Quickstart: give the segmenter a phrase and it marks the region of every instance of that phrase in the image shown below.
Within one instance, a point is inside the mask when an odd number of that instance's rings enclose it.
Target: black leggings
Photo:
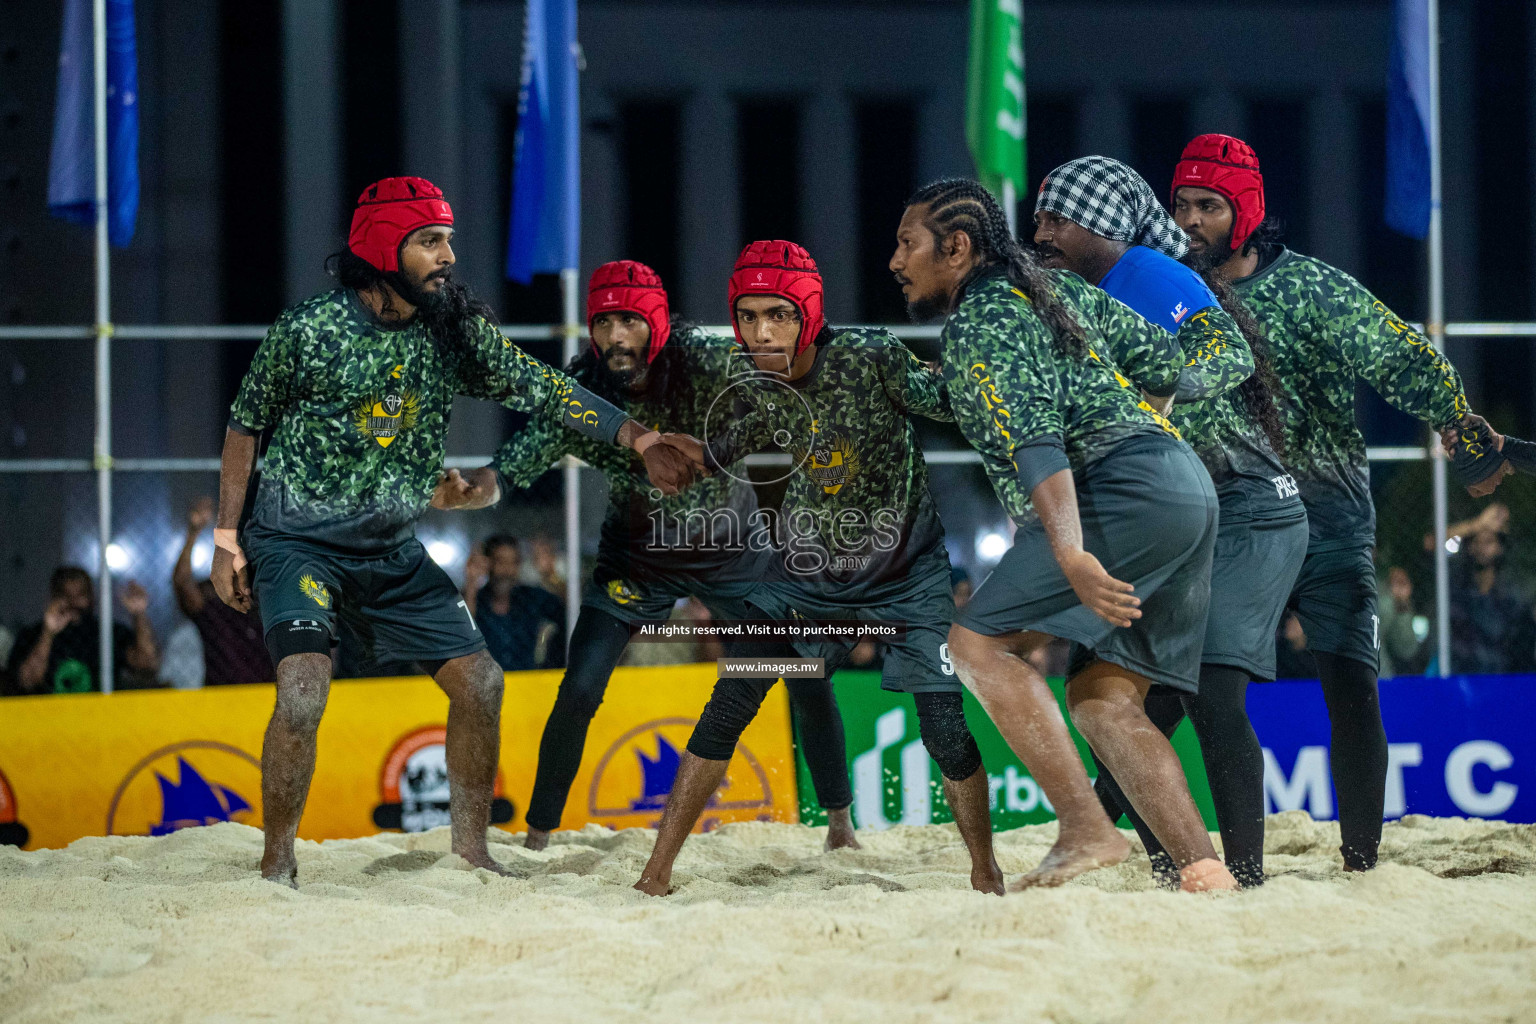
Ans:
[[[698,757],[710,760],[728,760],[739,738],[753,719],[775,680],[742,678],[720,679],[688,743],[688,750]],[[919,721],[920,735],[926,749],[947,779],[961,781],[971,777],[982,765],[980,752],[964,718],[961,693],[913,693]],[[847,785],[845,772],[839,775],[839,781]]]
[[[571,786],[579,769],[590,722],[601,704],[613,669],[619,662],[632,632],[630,625],[602,610],[583,606],[569,644],[569,662],[540,742],[537,774],[526,817],[530,827],[548,832],[558,828]],[[852,804],[842,723],[829,680],[789,680],[788,685],[797,738],[810,770],[821,807],[838,810]],[[791,650],[769,650],[765,656],[797,657]]]
[[[1187,712],[1200,742],[1229,868],[1244,886],[1262,883],[1263,805],[1263,755],[1245,711],[1246,672],[1228,666],[1202,665],[1199,695],[1178,697],[1159,694],[1147,697],[1146,711],[1153,724],[1170,736]],[[1381,837],[1388,752],[1375,671],[1363,662],[1336,654],[1314,653],[1331,724],[1330,759],[1341,830],[1341,854],[1346,866],[1361,871],[1375,866]],[[1174,871],[1172,863],[1096,756],[1100,774],[1096,788],[1112,820],[1123,810],[1136,828],[1153,861],[1154,871],[1167,879]]]

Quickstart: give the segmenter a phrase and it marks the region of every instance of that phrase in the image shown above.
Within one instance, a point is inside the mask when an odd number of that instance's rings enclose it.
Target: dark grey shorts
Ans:
[[[1079,474],[1077,492],[1085,549],[1097,557],[1112,577],[1133,584],[1143,615],[1129,628],[1115,628],[1080,603],[1054,559],[1046,533],[1038,521],[1019,528],[1009,552],[976,591],[957,621],[974,632],[992,636],[1029,631],[1065,638],[1090,649],[1095,657],[1121,666],[1157,683],[1188,692],[1196,692],[1210,591],[1212,556],[1217,534],[1218,504],[1209,475],[1191,448],[1171,437],[1128,441]]]
[[[1341,548],[1307,553],[1291,594],[1288,607],[1296,612],[1307,638],[1309,651],[1333,654],[1352,659],[1379,670],[1379,620],[1377,610],[1376,577],[1372,543],[1362,542]]]
[[[1206,624],[1202,663],[1231,666],[1246,670],[1254,680],[1271,681],[1275,678],[1276,631],[1304,560],[1308,543],[1308,527],[1305,515],[1286,520],[1253,520],[1219,524],[1213,561],[1210,608]]]

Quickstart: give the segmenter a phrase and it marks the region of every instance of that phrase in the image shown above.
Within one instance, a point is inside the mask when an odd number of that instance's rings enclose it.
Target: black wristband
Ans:
[[[1521,472],[1536,474],[1536,443],[1522,440],[1506,435],[1501,453],[1514,469]]]
[[[1497,472],[1506,460],[1504,455],[1496,448],[1486,425],[1478,422],[1457,425],[1458,437],[1453,449],[1452,465],[1462,485],[1468,487],[1481,483]]]

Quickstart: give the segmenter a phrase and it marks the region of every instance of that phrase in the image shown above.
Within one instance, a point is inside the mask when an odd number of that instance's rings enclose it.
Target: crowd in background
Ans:
[[[161,643],[150,621],[146,588],[131,578],[118,587],[112,601],[115,689],[176,688],[267,682],[275,676],[263,639],[258,610],[241,614],[218,600],[209,581],[193,575],[194,547],[213,521],[214,501],[203,497],[188,509],[185,538],[170,579],[180,619]],[[1457,674],[1536,673],[1536,578],[1511,570],[1510,508],[1493,501],[1472,518],[1449,526],[1452,663]],[[462,594],[496,661],[507,671],[563,668],[566,636],[564,554],[551,540],[497,534],[485,539],[465,563]],[[0,696],[100,691],[98,600],[92,575],[78,566],[60,566],[53,574],[37,620],[0,627]],[[1435,674],[1432,587],[1416,586],[1410,566],[1381,564],[1377,583],[1381,676]],[[723,655],[718,641],[631,643],[622,662],[627,665],[659,665],[711,661]],[[419,665],[375,662],[343,618],[335,656],[337,678],[419,674]],[[1280,678],[1314,678],[1316,673],[1299,620],[1288,612],[1276,636]],[[878,670],[884,653],[878,644],[865,642],[856,649],[849,668]],[[1064,644],[1038,651],[1039,668],[1048,675],[1063,674],[1067,653]],[[701,602],[692,599],[678,603],[672,619],[707,623],[711,614]],[[974,586],[969,574],[956,567],[953,580],[956,605],[963,608]],[[1424,537],[1424,563],[1432,559],[1433,539]]]

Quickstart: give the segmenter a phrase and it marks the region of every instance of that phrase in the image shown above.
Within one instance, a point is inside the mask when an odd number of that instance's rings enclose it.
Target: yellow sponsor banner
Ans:
[[[180,827],[226,820],[261,825],[260,761],[262,737],[275,700],[272,686],[238,686],[189,691],[155,691],[14,698],[0,702],[0,840],[31,849],[62,846],[85,835],[161,835]],[[319,733],[317,766],[299,835],[310,840],[353,837],[393,828],[416,832],[449,822],[444,745],[448,700],[429,678],[335,681]],[[682,751],[716,678],[714,665],[618,669],[589,731],[582,763],[568,800],[561,828],[654,826],[658,821]],[[777,686],[740,742],[723,785],[700,822],[701,829],[743,820],[798,821],[798,807],[787,698]],[[560,672],[507,673],[493,823],[520,832],[536,769],[539,740],[559,684]]]

